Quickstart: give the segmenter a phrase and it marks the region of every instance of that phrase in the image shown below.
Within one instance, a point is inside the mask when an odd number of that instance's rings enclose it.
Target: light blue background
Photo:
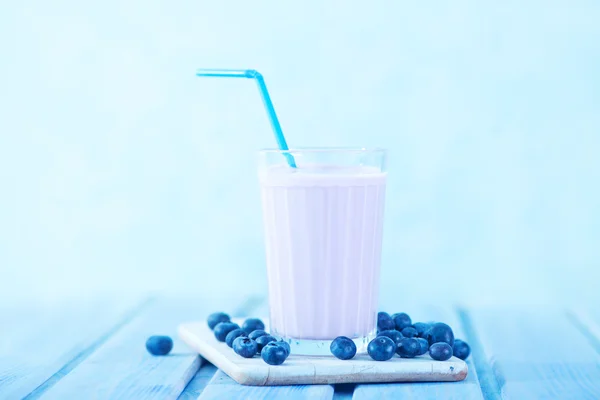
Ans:
[[[594,1],[457,1],[449,2],[355,1],[115,1],[36,1],[4,1],[0,8],[0,295],[52,297],[106,292],[263,290],[266,285],[259,197],[255,173],[254,150],[274,143],[255,85],[249,81],[202,80],[193,76],[197,67],[255,68],[264,74],[291,146],[360,145],[390,148],[389,184],[382,282],[385,291],[397,290],[406,298],[476,304],[504,302],[552,303],[598,300],[600,252],[600,2]]]

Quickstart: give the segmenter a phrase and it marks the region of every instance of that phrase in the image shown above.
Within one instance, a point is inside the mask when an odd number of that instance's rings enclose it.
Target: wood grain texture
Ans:
[[[215,366],[204,360],[203,361],[202,366],[185,388],[177,400],[196,400],[200,395],[218,370]]]
[[[596,350],[600,355],[600,312],[589,311],[584,309],[575,309],[569,311],[567,314],[571,321],[582,333]]]
[[[95,300],[63,301],[57,303],[35,304],[5,305],[0,310],[0,399],[34,398],[74,368],[107,339],[110,335],[135,314],[143,301],[132,299],[120,301],[105,299]]]
[[[235,354],[226,344],[218,342],[205,324],[201,322],[182,325],[179,330],[180,336],[184,341],[237,382],[244,385],[263,386],[278,385],[329,384],[366,382],[453,381],[465,379],[467,367],[464,362],[456,358],[443,362],[436,362],[427,357],[420,357],[408,360],[397,357],[387,362],[375,362],[367,354],[357,355],[352,360],[344,361],[331,356],[317,357],[296,356],[292,354],[282,366],[270,366],[257,357],[246,359]]]
[[[246,400],[250,399],[255,400],[281,399],[292,400],[331,400],[335,391],[331,385],[302,385],[261,387],[257,386],[244,386],[240,385],[233,380],[222,371],[218,371],[202,393],[198,400],[219,400],[223,399],[234,400]]]
[[[170,300],[158,299],[147,309],[109,339],[74,370],[66,376],[44,394],[44,399],[92,398],[97,399],[176,399],[199,369],[201,364],[201,358],[177,339],[175,334],[177,325],[187,319],[197,319],[204,320],[207,314],[213,311],[211,304],[218,304],[221,309],[232,309],[240,304],[238,300],[215,300],[208,302],[200,298],[192,300]],[[148,337],[157,334],[169,335],[174,338],[174,349],[168,356],[152,356],[145,349],[145,342]]]
[[[484,399],[472,360],[467,359],[468,373],[466,380],[458,382],[428,382],[405,384],[358,384],[353,394],[353,400],[380,399],[445,399],[468,400],[480,400]],[[452,310],[433,307],[414,306],[403,309],[412,316],[413,322],[426,321],[443,321],[451,326],[457,338],[464,338],[465,335],[456,312]],[[385,308],[393,312],[397,311],[391,305]]]
[[[551,309],[530,310],[516,309],[470,310],[470,319],[480,339],[484,353],[498,382],[503,399],[600,399],[600,357],[586,337],[569,319],[566,313],[561,310]]]

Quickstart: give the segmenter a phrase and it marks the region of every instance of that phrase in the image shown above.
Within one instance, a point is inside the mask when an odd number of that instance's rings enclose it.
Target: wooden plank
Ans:
[[[53,384],[79,364],[112,334],[131,319],[143,306],[143,301],[130,299],[121,301],[107,299],[93,300],[80,299],[76,301],[64,301],[45,303],[16,304],[3,305],[0,311],[1,338],[0,343],[0,398],[11,399],[31,398]]]
[[[475,368],[483,396],[487,400],[501,400],[500,387],[493,372],[491,365],[483,350],[479,336],[474,328],[469,316],[465,309],[459,309],[458,314],[462,324],[462,328],[466,338],[471,348],[471,362]]]
[[[568,311],[567,315],[571,321],[582,333],[596,350],[600,355],[600,312],[591,312],[587,310],[579,309]]]
[[[134,398],[155,399],[176,399],[199,369],[201,364],[201,358],[176,338],[176,329],[178,324],[186,320],[204,320],[207,314],[213,311],[212,304],[219,304],[219,309],[230,310],[241,303],[238,299],[203,299],[199,298],[192,301],[184,299],[167,300],[159,299],[110,338],[74,370],[44,393],[44,399],[92,398],[97,399],[130,399]],[[168,356],[158,357],[148,354],[144,345],[147,337],[155,334],[163,334],[171,336],[174,340],[174,349]]]
[[[301,400],[332,400],[334,392],[332,385],[303,385],[263,387],[259,386],[243,386],[238,384],[223,372],[219,370],[206,387],[198,399],[201,400],[219,400],[223,399],[234,400],[261,399],[265,400],[272,399]]]
[[[565,312],[555,309],[524,310],[520,309],[495,309],[493,310],[473,310],[468,313],[474,328],[478,333],[484,353],[499,384],[502,397],[506,399],[545,398],[576,399],[600,399],[600,359],[597,352],[584,335],[569,319]]]
[[[213,377],[218,370],[215,366],[204,360],[203,361],[202,366],[185,388],[177,400],[196,400],[200,395],[209,382]]]
[[[469,370],[467,377],[464,381],[456,382],[430,382],[403,384],[358,384],[353,395],[353,400],[381,398],[382,399],[390,398],[425,399],[435,399],[480,400],[484,398],[479,384],[477,373],[473,365],[473,360],[468,358],[467,363]],[[456,312],[452,310],[433,307],[414,306],[399,310],[389,307],[385,308],[391,311],[405,311],[412,317],[414,322],[423,321],[440,321],[445,322],[451,326],[457,338],[465,338],[465,334]]]

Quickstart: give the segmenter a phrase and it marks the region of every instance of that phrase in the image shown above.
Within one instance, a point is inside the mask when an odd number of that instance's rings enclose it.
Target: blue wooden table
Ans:
[[[153,298],[132,300],[114,299],[83,300],[76,299],[50,304],[5,303],[0,309],[0,399],[208,399],[408,399],[600,399],[600,312],[596,309],[544,309],[433,307],[419,305],[399,307],[389,302],[382,304],[382,309],[408,312],[417,320],[443,320],[453,326],[457,337],[468,340],[474,352],[468,361],[469,375],[465,381],[454,383],[377,384],[258,387],[241,386],[191,351],[177,339],[172,353],[165,357],[152,357],[144,348],[145,339],[152,334],[166,334],[176,338],[177,325],[183,321],[202,320],[212,311],[225,310],[236,316],[266,315],[266,301],[260,296],[244,298],[210,299],[199,297],[192,299]]]

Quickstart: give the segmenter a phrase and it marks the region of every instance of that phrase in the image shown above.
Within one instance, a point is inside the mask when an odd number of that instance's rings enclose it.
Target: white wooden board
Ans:
[[[380,362],[374,361],[367,355],[358,355],[351,360],[344,361],[333,357],[299,356],[291,355],[281,366],[270,366],[257,356],[251,359],[242,358],[224,343],[217,341],[205,321],[181,324],[179,328],[180,338],[189,346],[240,384],[259,386],[315,384],[362,383],[389,382],[460,381],[466,378],[468,368],[465,362],[454,357],[444,362],[434,361],[427,355],[405,360],[395,355],[390,361]]]

